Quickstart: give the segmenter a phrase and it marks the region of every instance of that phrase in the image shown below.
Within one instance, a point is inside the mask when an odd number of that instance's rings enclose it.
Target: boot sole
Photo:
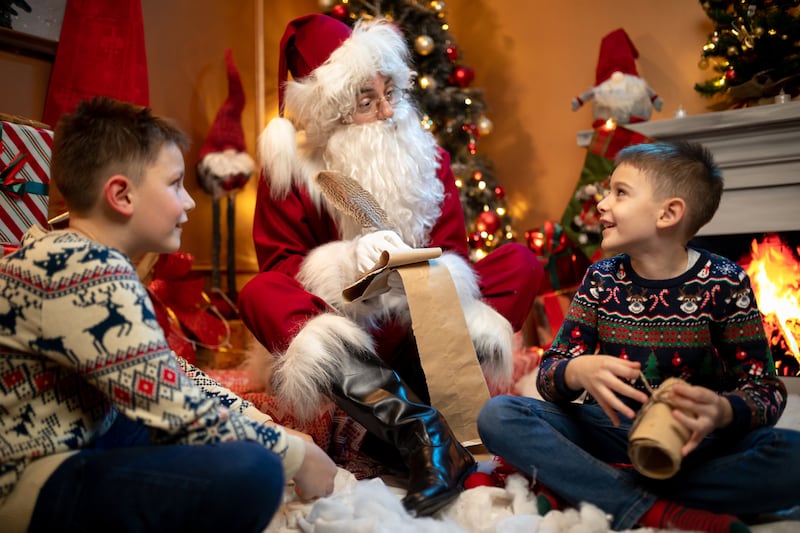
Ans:
[[[474,461],[473,464],[462,473],[457,483],[453,489],[439,494],[430,498],[426,498],[420,502],[420,505],[416,506],[412,509],[407,509],[410,514],[421,517],[433,515],[455,499],[464,490],[463,485],[467,477],[471,474],[476,471],[478,464]],[[405,504],[405,500],[402,502]]]

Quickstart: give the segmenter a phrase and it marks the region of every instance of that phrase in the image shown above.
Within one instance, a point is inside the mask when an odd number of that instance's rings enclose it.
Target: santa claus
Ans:
[[[250,367],[263,379],[270,375],[273,391],[296,408],[297,415],[313,415],[323,397],[329,398],[399,454],[410,474],[404,506],[418,514],[432,514],[456,496],[475,461],[457,441],[441,414],[430,406],[402,285],[366,301],[346,302],[341,291],[375,263],[382,251],[437,246],[443,249],[441,260],[452,276],[474,345],[488,382],[496,387],[508,382],[511,376],[513,331],[522,327],[544,274],[532,251],[518,244],[503,245],[474,266],[469,262],[463,211],[447,154],[421,125],[420,116],[409,96],[413,78],[407,46],[398,28],[385,20],[359,21],[353,29],[326,15],[313,14],[290,21],[281,42],[279,74],[280,117],[272,119],[258,140],[264,178],[260,180],[254,222],[254,241],[261,272],[243,287],[239,297],[240,316],[271,355],[251,358]],[[313,178],[322,170],[335,171],[356,180],[382,207],[393,230],[368,229],[330,203]]]

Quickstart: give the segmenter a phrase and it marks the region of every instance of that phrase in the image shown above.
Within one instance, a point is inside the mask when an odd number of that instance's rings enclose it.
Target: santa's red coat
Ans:
[[[333,311],[324,300],[308,292],[295,278],[306,255],[316,247],[340,239],[338,228],[333,218],[326,212],[317,208],[303,187],[294,186],[285,199],[272,198],[268,179],[260,179],[254,216],[253,235],[260,272],[242,288],[238,302],[242,319],[258,340],[273,354],[282,354],[305,323],[319,314]],[[543,269],[532,251],[520,244],[511,243],[499,247],[474,265],[483,299],[510,321],[515,332],[520,330],[529,313],[543,278]],[[447,151],[440,150],[441,164],[437,174],[444,186],[445,196],[440,216],[431,232],[429,247],[441,247],[443,251],[456,252],[468,261],[468,251],[463,211]],[[380,357],[392,364],[401,345],[404,353],[415,347],[408,345],[409,329],[398,324],[381,324],[380,331],[372,331]]]

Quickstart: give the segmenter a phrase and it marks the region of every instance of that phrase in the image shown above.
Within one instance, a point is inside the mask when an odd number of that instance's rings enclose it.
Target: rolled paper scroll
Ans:
[[[672,414],[674,407],[667,400],[673,384],[686,382],[678,378],[667,378],[659,388],[653,391],[650,398],[642,407],[635,418],[629,434],[628,443],[628,455],[635,469],[645,476],[655,479],[667,479],[676,474],[680,468],[682,459],[681,449],[690,437],[690,430],[677,421]]]

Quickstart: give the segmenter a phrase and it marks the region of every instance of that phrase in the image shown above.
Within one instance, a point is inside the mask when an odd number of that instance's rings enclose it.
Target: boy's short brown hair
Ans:
[[[95,204],[105,179],[116,174],[123,174],[135,182],[143,177],[147,165],[155,161],[163,145],[171,143],[185,150],[190,142],[185,133],[170,121],[153,115],[151,109],[105,97],[96,97],[79,103],[74,112],[62,116],[55,129],[51,165],[51,178],[63,198],[69,210],[78,213],[86,213]]]
[[[715,162],[712,153],[700,143],[681,141],[671,143],[661,142],[633,145],[625,148],[618,153],[615,159],[615,165],[628,164],[640,171],[653,183],[655,194],[662,198],[680,197],[686,202],[687,208],[685,217],[686,223],[687,238],[692,238],[702,226],[710,221],[718,208],[723,189],[723,179],[721,171]]]

